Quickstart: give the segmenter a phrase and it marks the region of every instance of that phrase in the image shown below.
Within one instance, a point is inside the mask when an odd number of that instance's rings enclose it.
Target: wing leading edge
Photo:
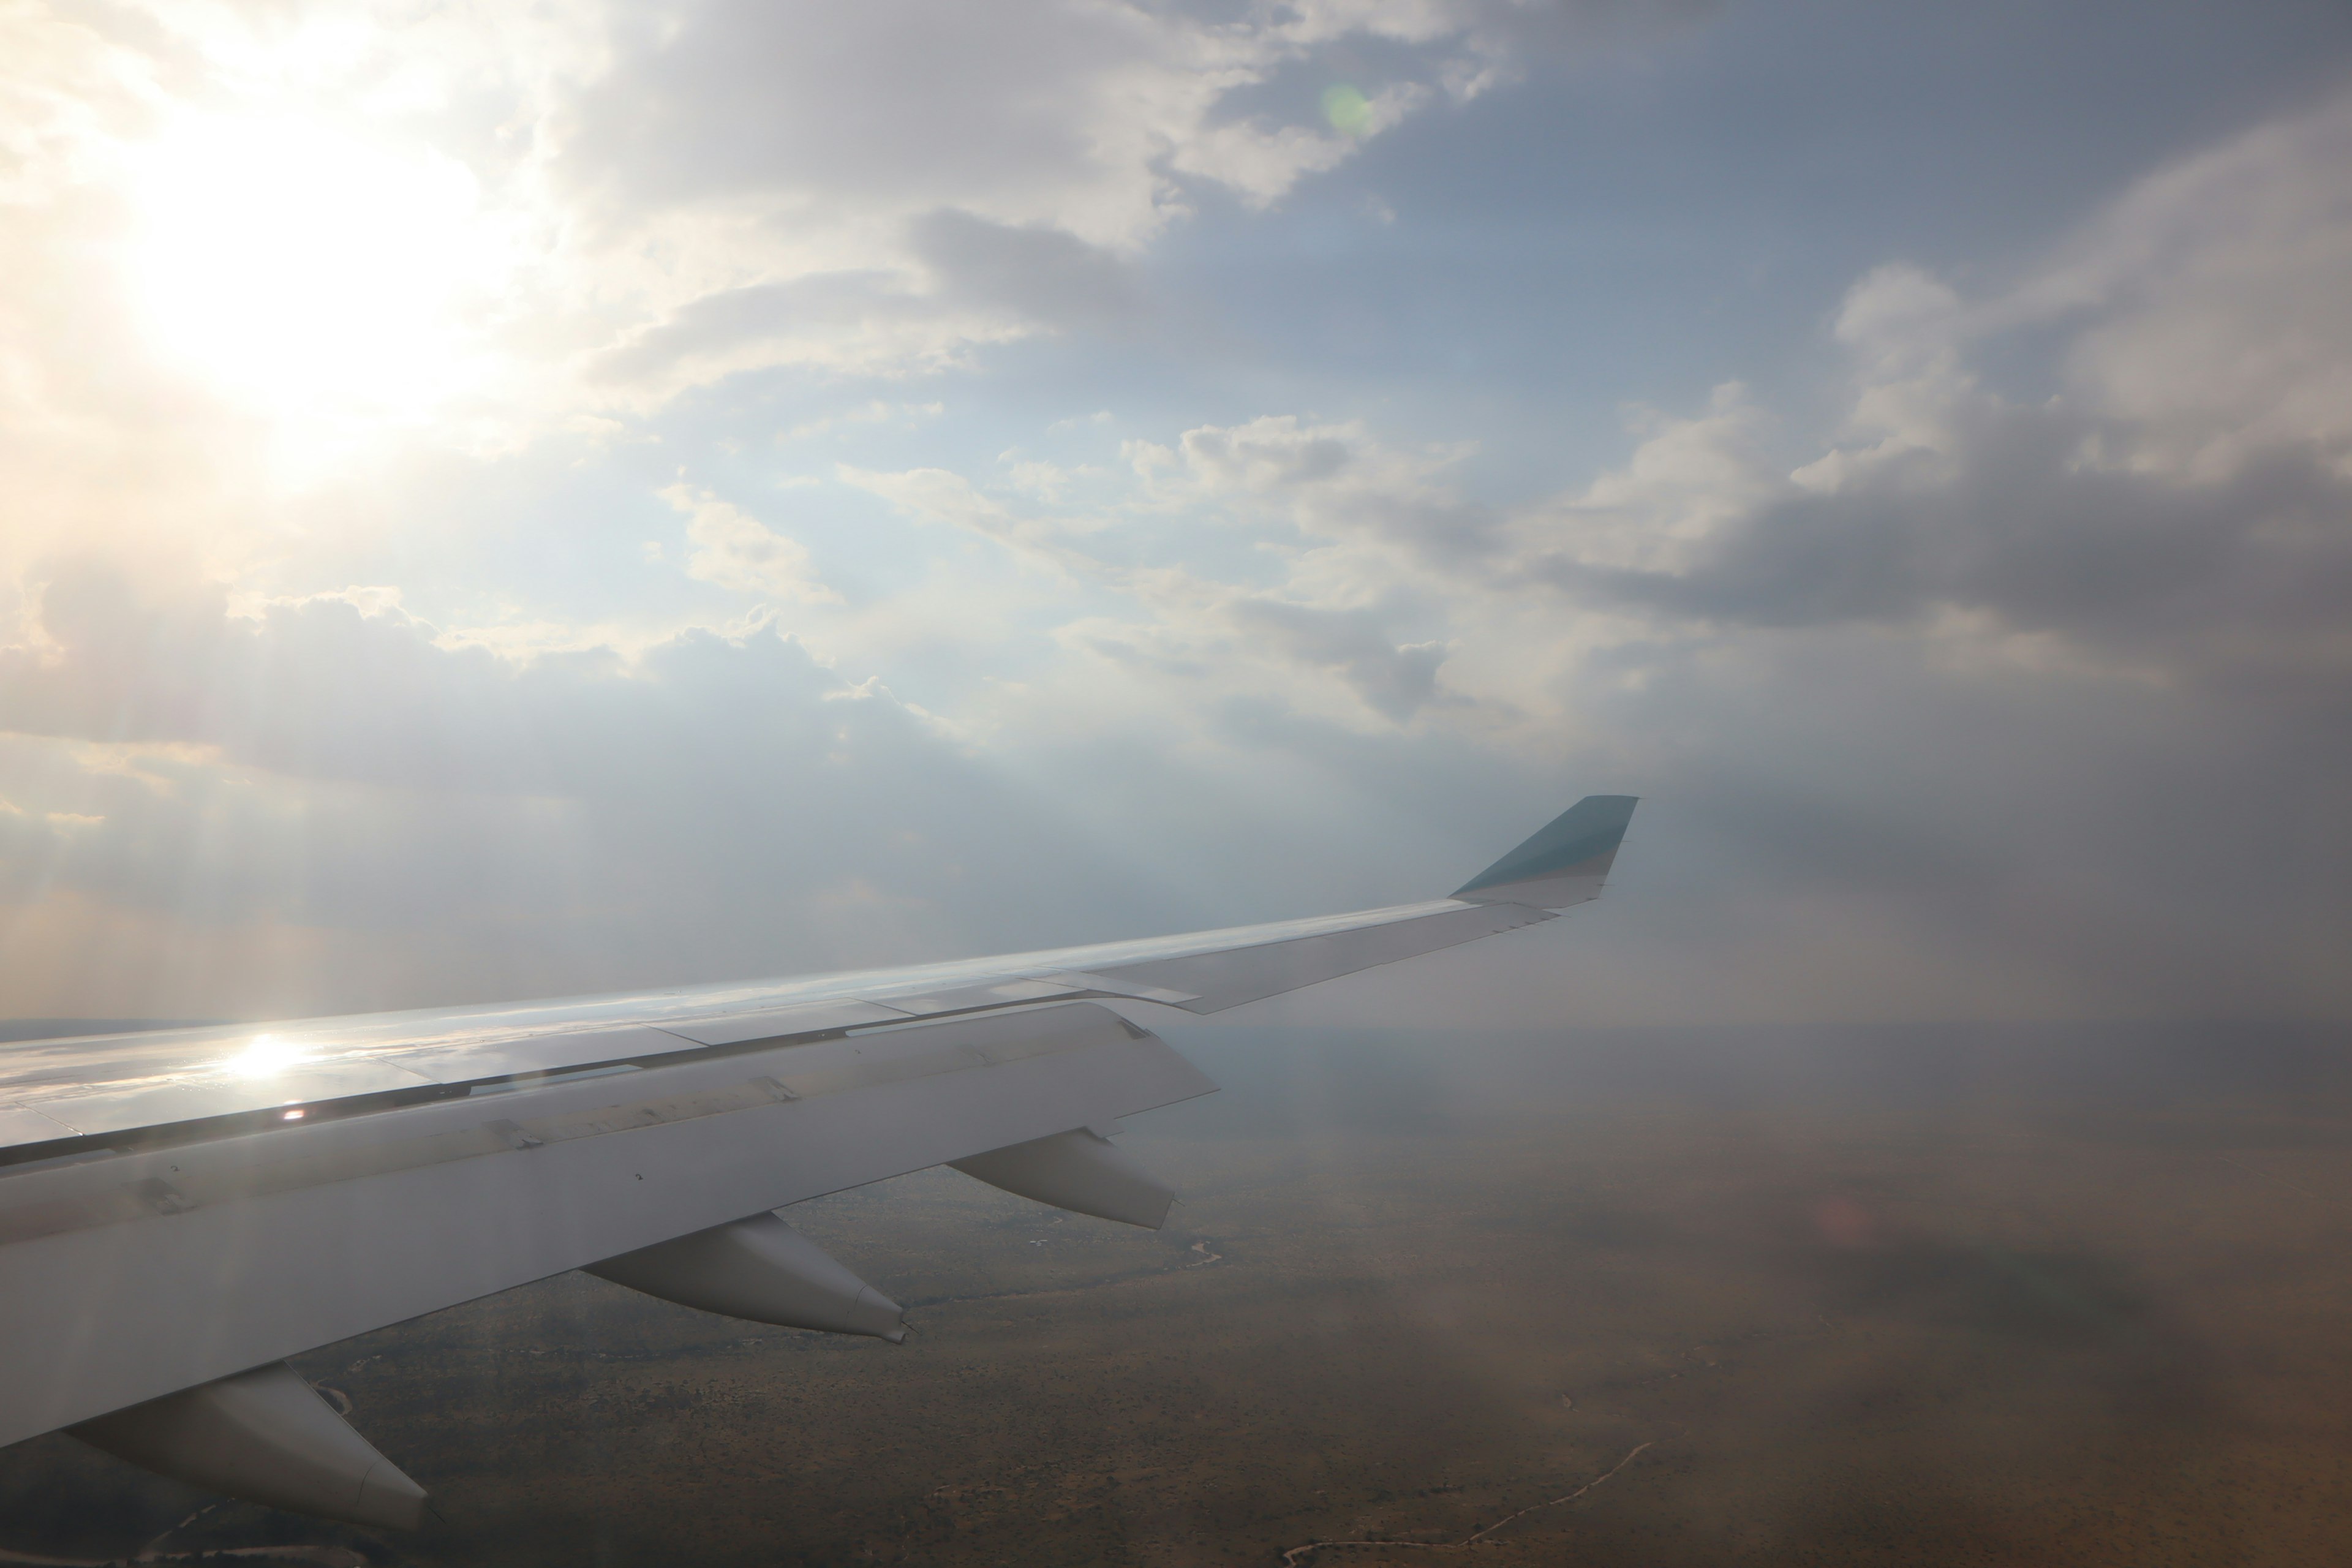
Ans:
[[[282,1390],[258,1400],[260,1369],[322,1344],[575,1268],[692,1304],[751,1301],[762,1321],[889,1335],[897,1309],[766,1216],[802,1199],[940,1164],[1081,1212],[1155,1224],[1166,1194],[1104,1139],[1121,1118],[1214,1089],[1162,1041],[1099,1004],[1128,999],[1204,1014],[1541,921],[1597,895],[1634,807],[1631,796],[1584,799],[1449,898],[1335,916],[903,969],[525,1005],[125,1035],[0,1047],[0,1445],[80,1423],[94,1441],[173,1474],[165,1435],[280,1407],[317,1416]],[[206,1443],[207,1485],[316,1512],[319,1490],[223,1476],[218,1441]]]

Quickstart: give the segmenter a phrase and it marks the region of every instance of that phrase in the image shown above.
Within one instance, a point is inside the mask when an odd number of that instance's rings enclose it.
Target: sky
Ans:
[[[800,973],[1257,921],[1443,895],[1584,793],[1644,797],[1606,900],[1559,922],[1251,1008],[1252,1021],[1498,1026],[2352,1017],[2352,11],[2328,0],[1891,5],[1818,0],[1398,0],[556,4],[19,0],[0,9],[0,1015],[262,1018]]]

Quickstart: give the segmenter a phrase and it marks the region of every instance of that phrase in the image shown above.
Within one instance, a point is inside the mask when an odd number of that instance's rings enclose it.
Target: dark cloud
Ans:
[[[1289,659],[1338,674],[1370,708],[1399,723],[1409,719],[1418,710],[1441,700],[1436,676],[1449,651],[1442,643],[1397,645],[1384,627],[1382,616],[1374,610],[1337,610],[1261,597],[1238,600],[1227,610],[1231,619],[1246,637],[1272,645]]]
[[[953,209],[940,209],[916,219],[908,229],[914,255],[938,277],[940,294],[949,301],[1011,314],[1024,321],[1053,327],[1087,329],[1114,336],[1130,333],[1145,315],[1145,299],[1130,264],[1064,231],[1039,225],[1003,225]]]
[[[705,0],[672,10],[620,15],[622,40],[609,72],[574,94],[565,115],[559,169],[578,185],[604,190],[636,209],[743,195],[834,193],[864,206],[930,205],[952,194],[1027,206],[1041,190],[1089,182],[1100,174],[1093,130],[1114,103],[1114,72],[1147,64],[1155,50],[1150,16],[1127,7],[1051,3],[972,8],[929,0],[892,0],[845,8],[744,0]]]
[[[1723,625],[1772,627],[1914,622],[1945,609],[1987,613],[2012,630],[2045,633],[2185,673],[2259,675],[2295,682],[2352,679],[2352,653],[2342,632],[2344,605],[2352,603],[2352,485],[2312,449],[2271,449],[2210,482],[2084,462],[2084,424],[2044,410],[2008,407],[1967,423],[1955,453],[1922,451],[1831,493],[1786,495],[1754,510],[1709,541],[1692,563],[1668,571],[1591,564],[1563,552],[1532,561],[1530,574],[1591,599]]]

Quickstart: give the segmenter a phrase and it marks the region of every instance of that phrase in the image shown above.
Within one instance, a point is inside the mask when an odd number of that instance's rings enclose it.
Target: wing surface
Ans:
[[[0,1445],[74,1425],[420,1314],[886,1177],[1072,1134],[1214,1089],[1172,1049],[1102,1003],[1138,1000],[1202,1014],[1532,923],[1596,894],[1633,802],[1591,796],[1454,897],[1335,916],[929,965],[528,1004],[137,1033],[0,1046]]]

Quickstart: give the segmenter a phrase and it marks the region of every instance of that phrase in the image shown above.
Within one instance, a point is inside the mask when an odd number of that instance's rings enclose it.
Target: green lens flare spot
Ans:
[[[1351,84],[1339,83],[1327,88],[1321,95],[1321,105],[1325,117],[1333,128],[1347,135],[1359,136],[1368,134],[1371,127],[1372,107],[1365,93]]]

